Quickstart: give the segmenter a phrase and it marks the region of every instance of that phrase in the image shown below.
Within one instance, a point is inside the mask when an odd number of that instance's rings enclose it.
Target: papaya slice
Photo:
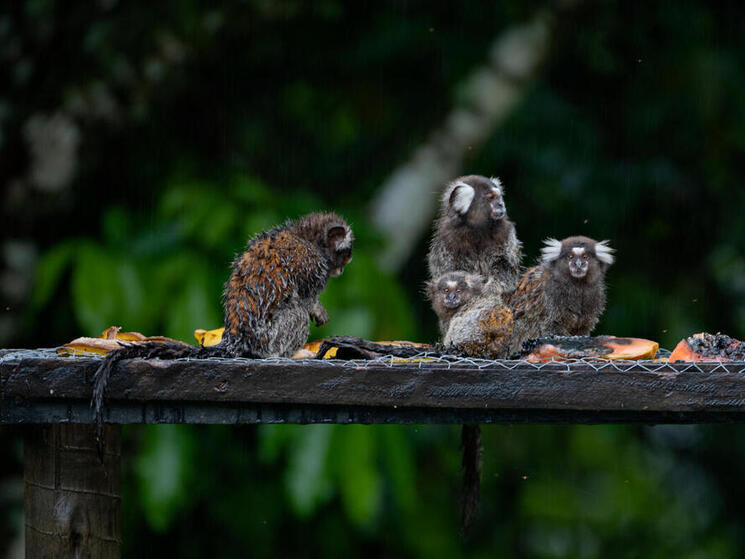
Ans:
[[[677,345],[668,359],[669,363],[680,361],[694,362],[701,361],[745,361],[745,342],[740,341],[721,333],[713,334],[701,332],[693,335],[680,341]]]
[[[516,357],[535,362],[540,362],[554,360],[581,359],[609,359],[646,360],[654,359],[659,348],[659,344],[654,341],[638,338],[607,336],[574,336],[568,337],[551,336],[530,340],[523,344],[523,351]]]

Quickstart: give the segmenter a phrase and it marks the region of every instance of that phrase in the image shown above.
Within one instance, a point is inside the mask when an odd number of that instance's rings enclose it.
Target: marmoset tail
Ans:
[[[574,236],[563,240],[547,239],[542,250],[541,263],[525,272],[515,292],[510,295],[508,302],[514,318],[514,330],[509,346],[510,353],[518,352],[526,340],[550,335],[569,336],[590,334],[604,310],[606,301],[605,276],[607,269],[614,262],[613,251],[605,240],[600,242],[582,236]]]
[[[499,294],[510,291],[516,287],[520,275],[521,245],[517,238],[514,225],[507,217],[503,187],[498,179],[474,175],[469,175],[457,179],[449,184],[442,195],[440,213],[436,223],[428,257],[429,270],[431,278],[436,278],[447,272],[462,270],[466,272],[480,274],[486,278],[493,278]]]

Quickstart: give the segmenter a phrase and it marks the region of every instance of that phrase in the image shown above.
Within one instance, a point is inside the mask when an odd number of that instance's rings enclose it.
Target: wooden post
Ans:
[[[120,469],[121,429],[119,425],[105,426],[106,450],[102,464],[97,455],[93,424],[58,424],[30,427],[24,442],[25,528],[26,558],[83,558],[118,559],[121,555],[120,490]]]

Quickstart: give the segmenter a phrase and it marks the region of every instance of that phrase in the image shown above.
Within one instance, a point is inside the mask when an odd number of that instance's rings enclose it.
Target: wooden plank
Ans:
[[[625,364],[597,369],[587,364],[555,364],[538,370],[530,364],[493,364],[479,369],[463,362],[448,364],[443,362],[387,365],[383,363],[305,361],[197,360],[185,361],[133,360],[123,362],[111,377],[107,394],[108,421],[125,423],[192,422],[237,423],[267,421],[257,415],[264,410],[285,410],[271,421],[298,422],[331,422],[348,411],[362,422],[424,422],[462,422],[468,416],[488,422],[619,422],[743,421],[745,413],[745,363],[678,365]],[[86,407],[90,397],[92,378],[100,359],[35,359],[5,360],[0,364],[3,422],[90,422],[92,417]]]
[[[113,424],[274,424],[278,423],[299,424],[476,424],[656,424],[745,423],[745,413],[708,411],[690,412],[640,411],[632,410],[582,410],[486,408],[482,409],[349,406],[319,406],[298,404],[272,405],[189,403],[165,405],[158,403],[128,403],[114,402],[107,405],[104,415],[105,422]],[[30,403],[24,407],[14,407],[4,423],[23,424],[66,423],[93,423],[93,415],[88,402],[65,403]]]
[[[24,440],[24,484],[26,557],[74,558],[85,557],[108,559],[120,558],[121,553],[120,496],[120,426],[106,426],[106,452],[102,463],[96,453],[93,425],[46,425],[29,429]]]

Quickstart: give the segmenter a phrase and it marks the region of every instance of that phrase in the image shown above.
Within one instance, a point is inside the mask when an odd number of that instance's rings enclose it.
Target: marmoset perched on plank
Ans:
[[[171,359],[185,357],[248,357],[252,358],[291,357],[307,340],[310,319],[321,325],[329,319],[318,298],[331,277],[340,275],[351,260],[354,238],[352,231],[343,218],[333,213],[312,213],[259,234],[249,240],[243,253],[237,256],[232,265],[232,272],[224,288],[223,302],[225,317],[225,333],[220,343],[210,347],[197,347],[179,343],[148,343],[126,346],[109,354],[96,373],[92,402],[101,434],[103,397],[110,372],[116,362],[134,357]]]
[[[604,310],[606,301],[605,284],[605,274],[609,266],[614,262],[613,249],[608,246],[608,241],[598,241],[582,236],[574,236],[562,240],[546,239],[540,264],[527,270],[523,275],[517,288],[509,297],[507,302],[513,314],[514,325],[508,348],[511,354],[520,351],[524,341],[551,335],[564,336],[578,336],[590,334]]]
[[[501,295],[515,289],[520,276],[521,244],[517,237],[514,224],[508,220],[504,197],[504,189],[499,179],[475,175],[458,177],[446,186],[441,198],[440,209],[428,256],[428,265],[430,276],[430,299],[437,315],[444,344],[457,352],[493,358],[504,357],[502,340],[511,333],[511,311],[502,305]],[[480,465],[480,431],[478,426],[464,425],[462,431],[464,481],[462,515],[462,530],[467,531],[478,502]],[[467,300],[461,299],[458,306],[450,308],[436,297],[432,297],[432,284],[440,281],[448,272],[459,274],[479,274],[489,287],[484,292],[468,289]]]
[[[490,359],[503,358],[507,343],[512,331],[512,313],[504,303],[495,279],[491,278],[486,282],[482,276],[459,271],[447,273],[427,283],[427,294],[440,321],[440,327],[445,333],[442,343],[446,350],[457,354]]]
[[[452,318],[462,307],[481,294],[486,282],[485,278],[478,274],[471,274],[461,271],[455,271],[446,273],[427,282],[426,287],[426,294],[439,320],[440,332],[447,333]]]
[[[475,175],[460,177],[449,183],[442,194],[440,213],[437,219],[428,256],[428,265],[431,279],[435,279],[447,272],[462,271],[494,279],[499,294],[510,291],[516,287],[520,276],[521,244],[517,238],[514,224],[508,220],[504,198],[504,189],[499,179]]]

